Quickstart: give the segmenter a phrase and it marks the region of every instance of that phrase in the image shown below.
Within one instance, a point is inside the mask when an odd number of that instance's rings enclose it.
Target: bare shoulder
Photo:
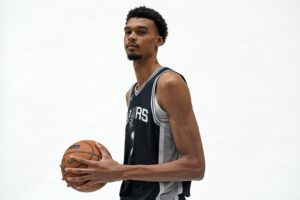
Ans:
[[[130,94],[131,93],[131,89],[129,89],[126,93],[126,98],[125,96],[126,100],[126,103],[128,106]]]
[[[188,87],[186,83],[181,76],[181,75],[175,72],[171,71],[169,71],[161,75],[158,81],[157,86],[157,91],[156,96],[158,103],[164,110],[168,112],[169,109],[174,109],[178,106],[179,106],[190,104],[190,95]]]
[[[177,87],[183,84],[186,86],[186,84],[181,75],[173,71],[169,71],[164,73],[160,76],[160,77],[157,84],[158,84],[158,87],[162,88]]]

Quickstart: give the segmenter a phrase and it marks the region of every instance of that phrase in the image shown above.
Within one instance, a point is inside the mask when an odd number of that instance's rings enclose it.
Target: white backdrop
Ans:
[[[0,127],[0,200],[37,200],[70,199],[77,200],[118,199],[120,182],[107,184],[103,189],[93,193],[80,193],[67,187],[61,179],[59,166],[63,152],[73,142],[83,139],[94,139],[106,145],[115,159],[119,162],[123,161],[124,130],[126,113],[125,92],[135,80],[132,64],[127,59],[123,49],[123,28],[128,10],[136,6],[145,5],[158,10],[165,18],[169,26],[169,36],[165,44],[159,51],[160,63],[181,72],[187,79],[192,95],[193,105],[200,128],[206,156],[207,168],[204,180],[192,184],[190,200],[204,199],[209,200],[223,199],[230,200],[280,200],[284,199],[295,200],[300,199],[300,166],[299,129],[300,94],[299,90],[300,38],[300,3],[296,0],[247,0],[157,1],[106,1],[54,0],[50,1],[34,0],[1,0],[0,15],[0,67],[1,91],[0,102],[1,115]]]

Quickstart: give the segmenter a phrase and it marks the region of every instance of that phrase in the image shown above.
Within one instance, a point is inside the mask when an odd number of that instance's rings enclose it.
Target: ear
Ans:
[[[163,38],[160,36],[158,36],[156,43],[156,47],[161,46],[163,43]]]

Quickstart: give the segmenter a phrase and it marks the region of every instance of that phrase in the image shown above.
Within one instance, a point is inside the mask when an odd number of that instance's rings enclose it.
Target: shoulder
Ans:
[[[178,73],[173,71],[168,71],[164,73],[163,73],[158,80],[157,85],[157,89],[156,96],[158,104],[166,111],[168,112],[168,107],[172,106],[173,108],[180,105],[185,102],[189,102],[189,100],[190,96],[188,87],[185,81],[182,76]]]
[[[126,97],[125,95],[126,101],[127,106],[128,105],[130,93],[132,93],[130,91],[132,90],[128,90],[126,93]]]
[[[135,84],[133,84],[128,91],[127,91],[125,96],[127,105],[128,105],[131,94],[133,91]]]
[[[173,88],[177,88],[178,87],[183,86],[187,87],[186,83],[182,75],[174,71],[170,70],[162,74],[159,78],[157,83],[157,87],[161,90],[168,90]]]

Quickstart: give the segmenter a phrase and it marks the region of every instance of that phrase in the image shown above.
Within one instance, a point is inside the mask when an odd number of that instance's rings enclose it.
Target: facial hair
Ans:
[[[129,60],[133,61],[138,60],[142,58],[142,56],[137,54],[128,54],[127,56]]]

